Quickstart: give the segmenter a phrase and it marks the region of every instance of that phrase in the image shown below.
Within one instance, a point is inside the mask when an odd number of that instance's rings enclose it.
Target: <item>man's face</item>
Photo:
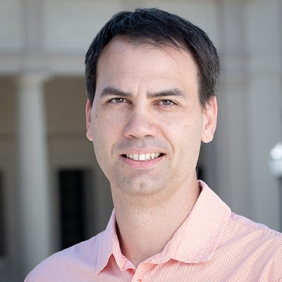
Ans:
[[[98,62],[96,91],[92,108],[88,100],[86,108],[87,128],[87,136],[89,140],[93,140],[94,148],[98,162],[111,184],[112,189],[126,193],[138,195],[152,195],[158,193],[172,193],[176,190],[191,184],[196,178],[195,168],[198,158],[201,141],[208,142],[212,140],[216,125],[216,99],[212,99],[205,109],[201,107],[198,95],[199,89],[197,71],[197,67],[189,53],[182,50],[169,47],[157,48],[148,44],[140,45],[135,45],[120,38],[116,37],[104,49]]]

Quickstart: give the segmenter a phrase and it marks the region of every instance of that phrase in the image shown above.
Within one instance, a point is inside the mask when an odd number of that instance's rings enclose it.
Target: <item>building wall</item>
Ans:
[[[277,0],[241,0],[137,1],[49,0],[0,0],[0,172],[3,176],[3,198],[0,204],[4,205],[4,228],[6,256],[0,257],[0,282],[19,281],[38,262],[60,248],[60,229],[58,185],[58,171],[63,168],[78,168],[89,172],[89,193],[86,218],[88,228],[86,236],[91,236],[104,229],[112,208],[109,185],[95,160],[92,145],[85,137],[84,109],[86,100],[83,73],[84,54],[96,33],[110,16],[120,10],[138,7],[159,7],[183,16],[199,26],[207,32],[219,50],[222,66],[222,73],[217,97],[219,106],[218,128],[215,139],[211,144],[203,145],[200,163],[204,178],[235,212],[265,224],[277,230],[281,230],[282,207],[279,198],[278,182],[270,174],[267,166],[268,152],[282,137],[281,31],[282,4]],[[44,147],[44,154],[37,159],[42,179],[28,170],[28,180],[23,172],[33,167],[38,143]],[[27,112],[41,106],[42,113],[35,113],[41,121],[39,126],[28,114],[22,112],[24,106]],[[39,97],[38,104],[24,103],[23,98],[28,99],[29,90]],[[40,230],[48,230],[46,237],[37,235]],[[26,148],[31,150],[31,156],[22,155]],[[27,124],[23,123],[22,118],[32,121]],[[35,187],[29,187],[28,183],[37,183]],[[27,133],[32,131],[36,136]],[[25,165],[24,160],[30,160]]]

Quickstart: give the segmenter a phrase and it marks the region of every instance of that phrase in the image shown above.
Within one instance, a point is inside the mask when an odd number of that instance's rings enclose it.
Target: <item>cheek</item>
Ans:
[[[96,154],[97,155],[101,154],[102,150],[103,152],[103,156],[108,155],[111,153],[111,149],[116,141],[116,140],[118,136],[118,120],[117,118],[113,119],[112,117],[103,115],[102,113],[97,111],[93,119],[93,127],[92,125],[93,133],[93,141]]]
[[[182,126],[180,127],[178,132],[174,133],[177,134],[179,142],[183,144],[183,148],[185,152],[189,152],[190,155],[195,153],[197,156],[201,144],[202,128],[201,123],[199,122],[195,122],[196,119],[194,118],[195,119],[191,119],[190,118],[191,122],[182,123]]]
[[[105,122],[101,117],[99,110],[96,110],[93,114],[92,119],[93,123],[92,121],[93,142],[95,151],[97,158],[103,148],[102,144],[104,143],[104,139],[106,139],[106,133],[107,135],[106,129]],[[102,129],[104,128],[105,130]]]
[[[97,110],[93,111],[92,118],[93,124],[92,122],[93,134],[93,138],[96,139],[102,138],[108,126],[107,125],[109,124],[103,115],[103,114],[100,108],[96,108],[96,109]]]

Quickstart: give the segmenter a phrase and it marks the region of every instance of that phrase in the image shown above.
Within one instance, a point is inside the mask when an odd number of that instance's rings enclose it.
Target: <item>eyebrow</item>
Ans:
[[[102,96],[100,97],[104,96],[108,96],[115,95],[123,97],[132,97],[133,95],[131,93],[125,92],[121,90],[117,89],[113,87],[107,87],[103,89],[100,95]]]
[[[173,88],[171,89],[165,90],[157,92],[149,93],[146,95],[150,98],[156,98],[160,97],[175,96],[185,98],[187,98],[187,95],[184,94],[184,92],[177,88]]]
[[[187,97],[184,92],[177,88],[171,88],[173,89],[169,89],[157,92],[148,93],[147,96],[149,98],[158,98],[171,96],[175,96],[184,98],[188,98]],[[112,87],[107,87],[103,89],[101,93],[101,97],[104,96],[109,96],[113,95],[113,96],[117,95],[117,96],[129,98],[133,96],[134,95],[128,92],[125,92],[116,88]]]

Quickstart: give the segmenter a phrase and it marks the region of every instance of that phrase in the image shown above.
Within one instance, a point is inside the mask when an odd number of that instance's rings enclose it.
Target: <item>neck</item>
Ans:
[[[122,253],[137,267],[140,263],[162,251],[175,232],[184,221],[189,214],[199,195],[200,191],[196,178],[191,185],[178,190],[168,199],[160,195],[132,197],[113,197],[116,215],[118,235]]]

